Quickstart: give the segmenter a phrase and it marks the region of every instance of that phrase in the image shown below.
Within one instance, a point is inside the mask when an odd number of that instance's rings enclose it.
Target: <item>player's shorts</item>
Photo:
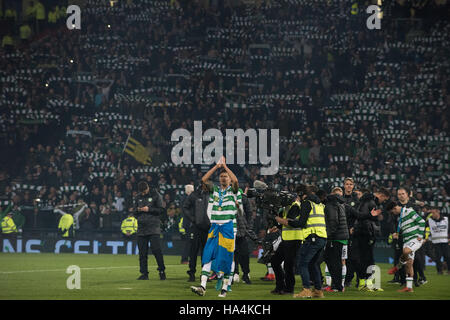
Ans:
[[[342,248],[342,255],[341,259],[344,260],[348,259],[348,245],[343,245]]]
[[[408,248],[412,251],[411,252],[408,256],[409,258],[414,260],[415,252],[416,251],[421,247],[423,243],[423,239],[419,241],[417,238],[416,238],[406,242],[403,246],[403,248]]]

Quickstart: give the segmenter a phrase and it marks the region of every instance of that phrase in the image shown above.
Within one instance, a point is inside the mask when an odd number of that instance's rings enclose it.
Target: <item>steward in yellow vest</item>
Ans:
[[[58,14],[59,14],[55,6],[53,9],[54,10],[49,11],[47,20],[49,24],[50,25],[55,25],[58,19]]]
[[[319,258],[326,245],[327,237],[324,209],[324,205],[315,194],[309,193],[306,185],[299,185],[297,192],[302,200],[298,226],[302,227],[302,245],[300,250],[299,263],[300,272],[303,284],[303,291],[293,296],[295,297],[305,298],[318,297],[323,297],[321,274],[319,262]],[[310,290],[310,280],[313,280],[314,286],[314,290]]]
[[[13,21],[17,20],[17,14],[16,10],[12,8],[9,8],[5,10],[4,18],[7,20],[15,20]]]
[[[2,219],[1,224],[2,233],[6,235],[12,235],[17,234],[18,231],[16,226],[12,218],[12,212],[10,212]]]
[[[351,14],[353,15],[357,15],[358,13],[358,3],[356,2],[352,4],[351,9]]]
[[[295,266],[297,253],[300,247],[302,236],[302,231],[297,224],[300,216],[300,198],[298,198],[289,206],[283,209],[282,217],[275,217],[276,221],[282,226],[282,240],[271,261],[272,267],[275,273],[276,287],[271,293],[276,294],[293,294],[295,285]],[[281,264],[284,260],[284,273]]]
[[[14,45],[14,41],[12,37],[10,36],[12,35],[7,34],[3,37],[2,42],[2,47],[7,48],[12,48]]]
[[[125,237],[131,237],[136,234],[138,225],[137,222],[137,220],[131,213],[127,218],[122,221],[121,227],[121,231]]]
[[[22,24],[24,25],[20,26],[19,30],[21,41],[27,41],[31,38],[32,32],[32,31],[29,25],[27,24]]]
[[[59,222],[58,229],[59,233],[61,234],[63,238],[72,238],[74,235],[74,220],[72,215],[68,213],[65,213],[61,218]]]
[[[45,20],[46,16],[45,8],[43,4],[41,2],[37,1],[35,5],[36,15],[36,19],[39,20]]]
[[[60,9],[58,11],[58,20],[59,20],[63,19],[64,21],[67,16],[67,7],[63,5],[59,7],[58,8],[58,5],[56,9]]]
[[[34,5],[29,4],[24,8],[25,10],[25,20],[30,20],[34,21],[34,20],[36,17],[36,6]]]
[[[179,222],[178,224],[178,228],[181,235],[185,235],[186,233],[186,231],[183,225],[184,217],[182,217]]]

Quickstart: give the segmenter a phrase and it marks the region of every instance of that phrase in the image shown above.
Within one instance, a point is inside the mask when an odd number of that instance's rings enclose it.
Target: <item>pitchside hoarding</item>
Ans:
[[[139,255],[136,239],[125,239],[121,240],[113,239],[71,239],[39,238],[19,238],[17,239],[0,239],[0,251],[6,253],[53,253],[57,254],[64,253],[87,254],[116,254]],[[375,259],[376,263],[393,263],[393,249],[383,241],[377,241],[374,251]],[[162,240],[163,255],[181,255],[185,244],[183,240],[171,240],[173,241]],[[251,251],[251,256],[258,257],[259,250],[257,248]],[[426,257],[427,266],[430,264],[430,259]]]

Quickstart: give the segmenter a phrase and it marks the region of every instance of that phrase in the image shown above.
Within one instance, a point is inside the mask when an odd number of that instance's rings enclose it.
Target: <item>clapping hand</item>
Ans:
[[[381,214],[381,209],[377,209],[376,211],[375,207],[373,210],[372,208],[371,215],[375,217]]]
[[[226,167],[226,160],[224,156],[222,156],[217,163],[217,167],[219,168],[224,167]]]

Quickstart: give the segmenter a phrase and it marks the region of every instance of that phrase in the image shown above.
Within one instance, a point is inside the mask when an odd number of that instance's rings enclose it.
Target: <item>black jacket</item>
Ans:
[[[161,232],[160,223],[161,225],[160,215],[164,213],[161,196],[154,189],[150,189],[149,193],[145,195],[139,194],[134,200],[135,216],[138,222],[138,226],[137,235],[140,236],[156,234],[160,234]],[[148,212],[139,211],[136,209],[147,206],[150,208]]]
[[[344,202],[341,196],[335,195],[328,195],[324,202],[325,206],[325,218],[326,222],[327,236],[328,240],[349,240],[349,232],[347,224],[346,213]]]
[[[348,195],[344,194],[342,198],[345,204],[352,206],[353,208],[357,208],[359,204],[359,200],[356,193],[354,192],[353,191],[351,195]]]
[[[197,189],[188,196],[183,203],[182,208],[183,215],[184,219],[189,219],[192,223],[194,227],[200,230],[208,231],[210,227],[210,223],[209,219],[207,215],[207,210],[209,198],[209,192]]]
[[[246,195],[242,193],[242,198],[243,208],[244,212],[239,212],[237,216],[237,232],[236,237],[242,238],[247,237],[254,241],[258,241],[258,238],[254,232],[253,229],[252,215],[253,209]]]
[[[358,210],[361,216],[359,216],[354,224],[354,237],[368,237],[374,239],[380,235],[380,226],[377,217],[373,217],[371,214],[372,209],[381,209],[380,205],[377,198],[371,193],[367,193],[362,196],[359,203]]]
[[[306,226],[307,221],[309,217],[312,207],[309,201],[319,204],[320,200],[317,196],[313,195],[308,195],[305,200],[303,200],[302,199],[300,208],[297,207],[299,206],[293,206],[289,211],[287,217],[291,219],[295,219],[295,217],[300,216],[299,219],[293,220],[289,220],[288,222],[289,226],[296,228],[305,228]]]

